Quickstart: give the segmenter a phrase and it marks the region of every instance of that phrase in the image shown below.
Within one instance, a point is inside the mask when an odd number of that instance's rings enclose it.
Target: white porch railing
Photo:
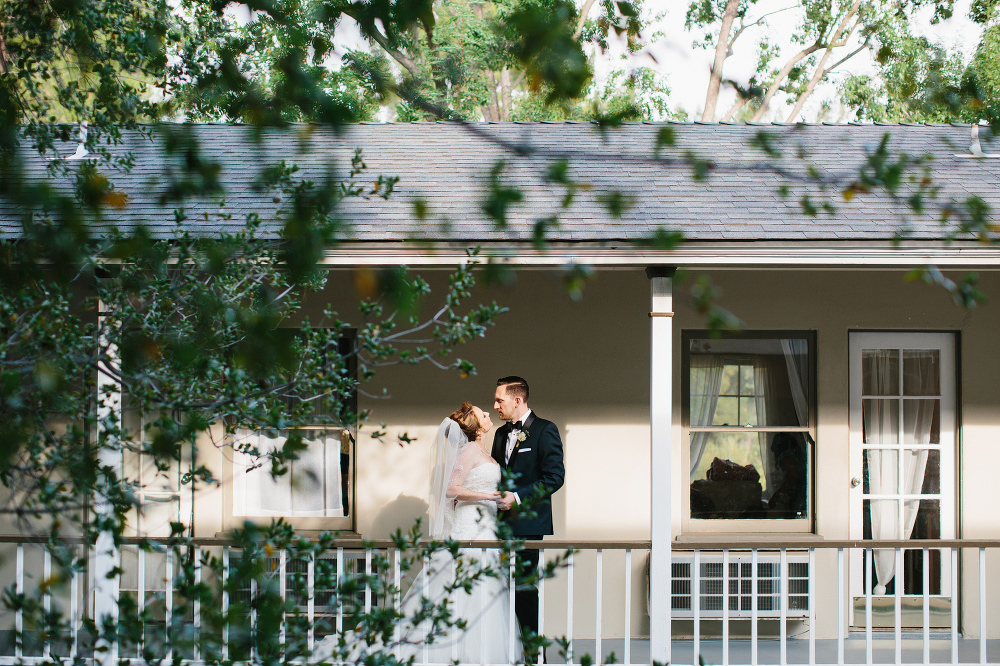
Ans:
[[[989,616],[987,582],[995,597],[1000,591],[1000,566],[987,567],[987,552],[1000,550],[1000,540],[842,541],[789,540],[767,542],[754,549],[744,541],[683,543],[683,550],[673,549],[672,602],[673,664],[784,664],[971,664],[1000,663],[1000,618]],[[623,664],[650,664],[645,569],[651,542],[592,542],[547,540],[528,544],[551,556],[573,548],[566,567],[539,584],[541,635],[567,637],[565,655],[553,646],[544,657],[547,663],[581,664],[584,653],[605,664],[612,653]],[[45,549],[22,538],[0,538],[3,564],[18,595],[38,589],[46,612],[58,609],[69,618],[70,636],[55,649],[55,639],[29,635],[21,610],[8,614],[0,625],[0,664],[37,663],[58,659],[93,658],[92,639],[83,627],[94,611],[93,584],[82,572],[74,575],[67,589],[37,587],[52,576],[52,559]],[[170,628],[175,607],[174,573],[178,569],[172,552],[150,553],[131,542],[121,548],[122,568],[116,589],[131,596],[139,610],[157,605],[156,620]],[[323,624],[338,632],[351,625],[341,598],[329,589],[317,589],[315,561],[291,558],[283,551],[274,553],[270,571],[284,600],[293,574],[305,578],[307,590],[302,611],[308,623],[308,647],[320,640],[313,627]],[[356,542],[341,542],[329,555],[338,577],[372,572],[373,555],[386,556],[387,570],[375,572],[399,589],[402,579],[399,554],[392,542],[380,541],[363,548]],[[904,595],[901,583],[891,596],[873,596],[872,554],[875,549],[895,552],[896,572],[902,571],[903,551],[920,551],[923,564],[921,594]],[[223,588],[236,549],[223,539],[198,539],[192,549],[196,581],[201,583],[201,554],[208,553],[221,559]],[[950,595],[930,594],[930,552],[940,552],[940,572],[950,587]],[[257,659],[255,650],[244,656],[230,652],[230,625],[221,627],[221,654],[209,660]],[[399,598],[377,598],[367,586],[357,596],[365,613],[382,604],[399,604]],[[187,607],[186,625],[195,636],[204,629],[203,608],[197,602]],[[852,553],[863,566],[861,591],[850,581]],[[182,660],[195,664],[207,660],[195,646]],[[468,542],[466,548],[499,547],[499,542]],[[234,600],[223,590],[220,610],[226,611]],[[904,627],[904,613],[915,613],[921,620]],[[247,617],[252,637],[258,620],[255,610]],[[238,593],[251,599],[258,591],[253,584]],[[932,615],[939,622],[944,611],[947,625],[932,627]],[[284,645],[286,625],[282,617],[279,642]],[[117,654],[124,660],[138,659],[139,654]]]

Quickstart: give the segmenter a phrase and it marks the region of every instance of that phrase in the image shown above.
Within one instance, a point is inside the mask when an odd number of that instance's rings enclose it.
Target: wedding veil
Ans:
[[[453,501],[446,496],[457,463],[470,442],[457,422],[448,417],[441,422],[436,436],[432,467],[429,509],[429,518],[428,533],[431,538],[437,540],[447,538],[451,530],[452,512],[447,510]]]

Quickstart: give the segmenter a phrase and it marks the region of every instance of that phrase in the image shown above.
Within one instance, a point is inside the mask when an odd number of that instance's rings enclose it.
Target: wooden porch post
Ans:
[[[119,576],[113,573],[120,563],[120,554],[115,542],[113,533],[105,530],[99,534],[90,554],[90,562],[92,570],[93,618],[100,632],[105,617],[118,620]],[[99,364],[97,374],[97,425],[101,438],[117,439],[121,423],[122,396],[121,387],[111,372]],[[122,471],[122,462],[120,450],[115,450],[105,447],[97,454],[101,465],[114,469],[120,478]],[[109,645],[101,638],[97,643],[97,647],[102,647],[106,650],[97,654],[96,661],[103,666],[110,666],[118,661],[118,642]],[[107,514],[114,510],[99,484],[95,499],[94,511],[99,514]],[[110,358],[117,361],[118,347],[102,333],[100,347],[105,348]],[[104,319],[104,306],[99,303],[100,317]],[[101,326],[110,326],[106,321],[100,321]]]
[[[651,286],[651,381],[650,385],[651,516],[650,607],[650,626],[651,658],[654,662],[669,663],[671,659],[670,575],[671,571],[671,510],[672,354],[672,315],[672,280],[676,269],[668,267],[650,267],[645,270]]]

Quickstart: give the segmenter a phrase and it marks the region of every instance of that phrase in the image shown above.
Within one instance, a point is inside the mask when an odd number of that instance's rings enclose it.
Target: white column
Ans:
[[[651,499],[650,626],[651,648],[651,660],[668,664],[671,660],[671,598],[670,594],[671,572],[671,482],[672,380],[672,315],[672,280],[675,269],[666,267],[651,267],[646,270],[651,286],[651,364],[650,405]]]
[[[119,576],[108,577],[119,564],[119,555],[112,532],[102,531],[98,536],[92,550],[90,559],[93,575],[94,619],[100,629],[106,616],[117,621],[118,609]],[[101,362],[98,367],[97,378],[97,408],[99,439],[111,444],[117,437],[116,430],[120,430],[122,402],[121,388],[117,380],[107,367]],[[122,471],[122,464],[120,447],[111,448],[106,445],[98,453],[101,466],[111,467],[120,479]],[[100,305],[100,324],[103,329],[99,342],[100,350],[113,360],[117,360],[118,347],[108,336],[110,324],[103,315],[103,304]],[[99,514],[107,514],[113,511],[99,482],[93,510]],[[108,645],[106,651],[99,653],[98,660],[100,664],[110,666],[118,661],[118,645]]]

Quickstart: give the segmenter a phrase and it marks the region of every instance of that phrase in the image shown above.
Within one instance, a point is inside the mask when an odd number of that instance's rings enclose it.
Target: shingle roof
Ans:
[[[1000,160],[968,158],[970,126],[671,124],[676,144],[655,153],[654,144],[663,124],[631,123],[603,134],[591,123],[528,123],[461,125],[440,123],[351,125],[340,132],[304,125],[265,130],[259,144],[252,140],[253,128],[229,125],[192,126],[205,154],[220,163],[230,221],[217,218],[218,201],[202,200],[186,204],[186,227],[200,234],[241,227],[245,214],[259,212],[271,232],[278,228],[272,216],[285,203],[251,186],[258,169],[282,160],[299,165],[298,177],[321,181],[329,172],[344,178],[355,148],[361,148],[367,169],[357,180],[366,185],[380,174],[400,179],[390,200],[348,198],[339,213],[352,224],[345,237],[360,241],[393,241],[416,238],[464,241],[530,241],[536,221],[554,215],[560,220],[549,236],[557,241],[610,241],[642,238],[661,228],[680,230],[688,239],[709,241],[868,240],[893,238],[904,219],[907,207],[882,193],[860,194],[847,202],[837,187],[824,194],[805,179],[810,169],[851,182],[869,152],[888,134],[890,148],[912,156],[929,155],[928,171],[943,200],[978,195],[1000,212]],[[125,227],[142,221],[163,237],[174,229],[174,204],[160,204],[164,169],[172,160],[157,142],[129,133],[119,151],[130,150],[136,165],[128,174],[110,174],[117,188],[129,194],[125,210],[109,212],[109,220]],[[509,207],[507,227],[499,230],[481,209],[492,167],[505,159],[504,182],[521,190],[524,200]],[[577,190],[572,207],[560,209],[566,190],[545,180],[546,167],[561,156],[570,160],[570,176],[585,186]],[[908,217],[909,237],[936,241],[945,234],[934,213]],[[599,196],[610,189],[628,194],[632,204],[619,219],[611,216]],[[0,198],[0,233],[8,237],[19,232],[19,218],[9,201]],[[715,167],[705,182],[696,182],[684,157],[689,152],[711,161]],[[761,131],[771,136],[784,153],[780,159],[769,159],[750,143]],[[835,212],[806,216],[799,201],[806,195],[835,204]],[[427,203],[428,218],[418,221],[412,204],[418,199]],[[42,177],[44,164],[37,156],[29,167],[34,177]],[[778,193],[782,183],[792,186],[787,197]],[[517,149],[528,147],[541,152],[519,155]],[[59,149],[71,154],[77,145],[68,143]],[[1000,152],[1000,142],[993,142],[992,152]],[[307,137],[309,149],[299,150]]]

